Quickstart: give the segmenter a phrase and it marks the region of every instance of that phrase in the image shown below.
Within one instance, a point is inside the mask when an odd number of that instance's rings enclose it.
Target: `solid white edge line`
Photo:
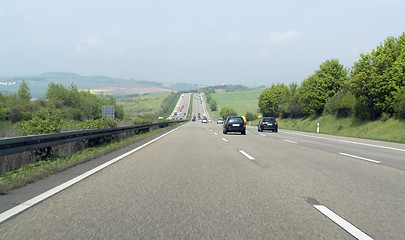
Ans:
[[[372,144],[363,143],[350,141],[345,140],[335,139],[323,137],[309,135],[296,133],[286,132],[282,132],[284,133],[294,135],[309,137],[321,139],[335,141],[347,143],[361,145],[373,147],[386,149],[391,150],[401,151],[405,152],[405,149],[390,147],[378,145]]]
[[[244,151],[242,150],[238,150],[240,153],[246,157],[251,160],[255,160],[255,158],[254,158],[248,154]]]
[[[222,138],[223,141],[228,142],[228,140],[224,138]]]
[[[366,158],[365,158],[358,156],[353,155],[344,153],[338,153],[341,155],[354,158],[366,161],[372,162],[378,164],[382,163],[379,161],[374,160]]]
[[[349,233],[356,238],[360,240],[373,240],[373,238],[372,238],[356,227],[326,207],[322,205],[313,205],[315,208],[327,217],[345,230]]]
[[[0,224],[31,207],[46,199],[67,188],[77,183],[91,175],[126,157],[160,139],[182,127],[182,125],[140,146],[113,159],[80,175],[45,192],[16,206],[0,214]]]
[[[298,143],[290,140],[284,139],[283,141],[295,144],[296,144]]]

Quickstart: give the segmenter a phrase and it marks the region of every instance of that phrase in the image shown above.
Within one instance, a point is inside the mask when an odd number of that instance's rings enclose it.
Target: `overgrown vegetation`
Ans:
[[[274,84],[261,93],[258,104],[260,111],[264,116],[275,116],[281,118],[298,118],[311,116],[332,115],[338,117],[355,117],[366,120],[388,119],[393,116],[397,118],[405,118],[405,32],[399,38],[390,37],[383,43],[369,54],[361,54],[359,61],[355,63],[350,71],[340,64],[337,59],[326,60],[315,73],[304,80],[300,86],[296,83],[288,85],[282,84]]]
[[[111,96],[107,95],[101,96],[97,96],[87,91],[79,91],[74,84],[66,87],[61,84],[50,83],[46,93],[46,99],[31,100],[27,81],[22,81],[17,94],[7,95],[0,94],[0,120],[3,126],[11,127],[6,122],[11,123],[14,130],[8,130],[10,133],[22,135],[50,133],[55,132],[59,132],[64,129],[77,128],[76,123],[88,120],[97,120],[102,121],[102,116],[101,109],[102,105],[113,105],[115,110],[115,117],[122,120],[124,116],[123,108],[117,104],[115,99]]]
[[[206,102],[207,102],[209,107],[211,111],[217,111],[217,102],[212,98],[211,93],[215,93],[215,89],[213,88],[206,88],[205,87],[204,92],[206,98]]]

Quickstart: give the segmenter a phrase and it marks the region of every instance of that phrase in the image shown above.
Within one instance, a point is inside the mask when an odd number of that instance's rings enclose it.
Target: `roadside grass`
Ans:
[[[339,118],[335,116],[328,115],[326,116],[310,116],[305,118],[295,119],[283,119],[277,118],[280,129],[286,129],[310,132],[316,132],[318,121],[320,124],[320,133],[358,138],[368,139],[392,142],[405,143],[405,120],[401,120],[392,118],[385,121],[380,120],[374,121],[366,121],[356,118]],[[210,111],[210,115],[214,120],[220,117],[219,113],[220,109],[226,106],[231,107],[240,115],[244,115],[249,112],[259,115],[262,115],[256,111],[258,111],[258,99],[264,88],[259,89],[254,89],[246,91],[219,93],[210,94],[217,103],[218,111]],[[248,125],[257,126],[258,120],[248,122]]]
[[[161,93],[152,94],[137,96],[138,97],[118,98],[116,103],[122,106],[123,106],[124,110],[125,116],[132,117],[136,116],[138,114],[154,114],[160,110],[161,106],[162,103],[169,93],[170,92],[165,92]]]
[[[130,138],[124,139],[100,146],[83,150],[66,157],[55,157],[48,160],[38,162],[4,174],[0,176],[0,194],[5,194],[14,189],[22,187],[30,183],[62,171],[66,169],[104,155],[114,151],[161,132],[165,131],[168,128],[163,128],[136,135]]]
[[[315,117],[310,117],[299,119],[277,119],[280,129],[286,129],[310,132],[317,132],[317,123],[320,123],[320,133],[335,135],[358,138],[368,139],[401,143],[405,143],[405,120],[401,120],[392,118],[385,121],[378,120],[376,121],[364,121],[357,118],[338,118],[334,116],[328,115],[327,116]]]

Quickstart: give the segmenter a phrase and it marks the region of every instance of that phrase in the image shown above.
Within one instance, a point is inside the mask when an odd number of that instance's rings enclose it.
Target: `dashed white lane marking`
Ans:
[[[256,159],[254,158],[248,154],[244,151],[242,150],[238,150],[239,152],[250,160],[254,161]]]
[[[297,144],[297,142],[285,139],[283,141],[295,144]]]
[[[265,137],[266,137],[266,135],[261,133],[258,135]]]
[[[349,233],[356,238],[360,240],[373,240],[373,238],[372,238],[356,227],[329,209],[323,205],[313,205],[315,208],[327,217],[345,230]]]
[[[378,164],[379,164],[382,162],[374,160],[358,156],[348,154],[344,153],[338,153],[341,155],[354,158],[366,161],[372,162]]]
[[[214,132],[215,135],[218,135],[218,133]]]
[[[323,137],[309,135],[296,133],[286,132],[282,132],[284,133],[293,135],[297,135],[301,136],[310,137],[314,138],[327,140],[334,141],[342,142],[347,143],[361,145],[373,147],[387,149],[392,150],[401,151],[405,152],[405,149],[390,147],[378,145],[364,143],[349,141],[345,140],[335,139]]]
[[[156,141],[175,131],[185,125],[182,125],[140,146],[117,157],[103,164],[80,175],[68,181],[45,192],[23,203],[0,214],[0,224],[37,204],[52,196],[61,191],[77,183],[95,173],[134,153]]]
[[[222,138],[223,141],[228,142],[228,140],[224,138]]]

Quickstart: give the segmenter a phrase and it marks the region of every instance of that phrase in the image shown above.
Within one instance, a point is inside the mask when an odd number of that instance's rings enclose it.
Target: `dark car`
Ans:
[[[223,124],[223,133],[226,134],[229,132],[239,132],[244,135],[246,134],[246,125],[243,118],[240,116],[228,116]]]
[[[262,117],[258,124],[258,131],[261,132],[264,130],[272,130],[274,132],[278,132],[278,124],[275,118],[273,117]]]

